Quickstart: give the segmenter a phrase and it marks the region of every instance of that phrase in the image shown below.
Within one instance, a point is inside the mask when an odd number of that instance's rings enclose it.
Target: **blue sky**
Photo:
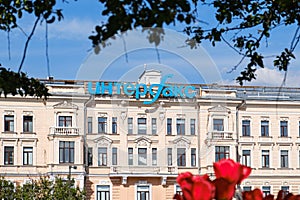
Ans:
[[[240,57],[223,43],[215,45],[217,47],[211,47],[208,42],[204,42],[201,48],[192,51],[188,47],[184,48],[180,45],[186,37],[179,32],[182,27],[172,27],[166,31],[165,41],[156,50],[153,45],[149,44],[146,39],[146,35],[139,32],[131,32],[120,37],[115,41],[111,41],[111,46],[102,49],[98,55],[95,55],[91,47],[91,42],[88,37],[94,29],[94,26],[104,20],[100,12],[101,4],[96,0],[80,0],[76,1],[70,0],[68,4],[63,4],[59,3],[58,7],[63,8],[64,20],[60,22],[52,24],[48,26],[49,31],[48,35],[50,67],[50,75],[57,79],[83,79],[96,80],[100,79],[113,80],[128,80],[137,77],[144,69],[144,64],[147,64],[147,69],[162,69],[163,73],[172,73],[177,75],[173,81],[184,81],[192,83],[212,83],[235,84],[234,79],[238,76],[242,66],[232,73],[227,73],[238,61]],[[39,78],[45,78],[48,76],[45,52],[45,23],[38,26],[36,33],[29,45],[27,56],[24,64],[23,69],[29,76],[33,76]],[[19,65],[26,38],[20,30],[17,29],[10,33],[10,40],[11,58],[9,61],[7,35],[4,31],[0,32],[0,62],[4,67],[9,67],[13,70],[17,70]],[[272,68],[270,61],[265,62],[269,68],[257,70],[258,79],[250,84],[261,85],[265,85],[280,86],[284,74]],[[269,55],[274,55],[290,41],[293,33],[293,27],[283,31],[277,30],[272,36],[268,43],[268,47],[262,50]],[[300,83],[298,67],[300,63],[300,56],[297,61],[293,62],[288,73],[287,86],[298,86]],[[21,22],[21,26],[28,34],[33,24],[32,17],[25,17]],[[199,17],[210,23],[212,17],[207,9],[199,12]],[[295,53],[296,57],[300,55],[298,46]],[[128,50],[125,53],[124,47]]]

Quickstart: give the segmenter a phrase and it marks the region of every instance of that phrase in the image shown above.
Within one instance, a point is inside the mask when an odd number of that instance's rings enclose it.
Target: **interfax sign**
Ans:
[[[164,97],[173,97],[190,98],[194,98],[196,95],[196,90],[194,86],[190,85],[169,85],[165,83],[167,79],[172,77],[174,75],[170,74],[163,77],[160,84],[154,84],[148,85],[141,83],[135,84],[131,83],[109,82],[111,83],[97,82],[94,90],[92,82],[88,82],[88,92],[91,94],[107,94],[111,95],[116,94],[125,94],[129,96],[135,95],[136,100],[141,98],[139,97],[145,96],[148,92],[153,98],[149,101],[144,101],[143,104],[151,104],[155,102],[161,95]],[[115,91],[112,89],[115,88]]]

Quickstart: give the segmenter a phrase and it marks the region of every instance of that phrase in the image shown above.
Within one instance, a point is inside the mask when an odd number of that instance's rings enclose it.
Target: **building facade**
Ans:
[[[170,90],[150,104],[159,88],[152,86],[153,93],[145,91],[145,86],[128,94],[120,89],[123,85],[106,82],[102,84],[96,82],[44,80],[52,96],[46,101],[29,97],[8,96],[7,98],[0,98],[1,129],[0,174],[16,184],[22,184],[30,179],[45,175],[50,177],[71,175],[79,186],[86,189],[88,199],[104,200],[131,199],[139,200],[170,199],[181,190],[176,183],[178,173],[189,171],[195,174],[208,174],[214,177],[212,163],[224,158],[231,158],[253,169],[250,177],[241,183],[241,188],[245,190],[260,188],[265,194],[274,193],[281,189],[299,194],[300,186],[300,88],[245,87],[212,85],[185,85],[176,87],[182,90],[194,88],[194,97],[184,98],[170,95]],[[145,71],[136,84],[149,86],[160,83],[161,79],[159,71]],[[101,89],[101,95],[95,92]],[[111,93],[118,90],[115,95]]]

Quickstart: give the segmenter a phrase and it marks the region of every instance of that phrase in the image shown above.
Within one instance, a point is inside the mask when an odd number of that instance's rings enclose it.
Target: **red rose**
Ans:
[[[231,200],[234,195],[235,191],[235,184],[230,182],[226,179],[222,178],[218,178],[213,181],[213,182],[215,186],[216,190],[215,195],[215,199],[220,200]]]
[[[175,199],[179,200],[183,199],[188,200],[209,200],[213,199],[215,190],[214,186],[209,179],[207,175],[206,176],[202,176],[198,175],[194,176],[189,172],[185,172],[187,173],[182,173],[178,175],[177,181],[181,188],[183,194],[183,198],[179,195],[175,195],[174,198]]]
[[[236,184],[240,184],[242,181],[243,180],[249,176],[251,172],[251,168],[243,165],[230,159],[224,159],[217,162],[213,164],[213,165],[216,178],[223,178],[227,180],[231,183]]]

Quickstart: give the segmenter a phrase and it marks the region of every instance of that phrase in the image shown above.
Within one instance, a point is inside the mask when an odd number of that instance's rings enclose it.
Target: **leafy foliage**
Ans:
[[[47,99],[50,95],[48,92],[48,90],[45,85],[38,80],[34,78],[28,78],[26,74],[22,72],[21,73],[17,73],[5,68],[1,67],[0,68],[0,97],[3,93],[5,97],[9,94],[13,95],[14,96],[18,94],[18,95],[25,96],[34,96],[40,98]]]
[[[21,186],[18,186],[15,188],[13,183],[0,177],[0,198],[3,199],[29,200],[33,199],[46,200],[80,200],[85,199],[85,191],[81,191],[78,187],[75,187],[75,183],[74,179],[68,180],[66,181],[59,177],[56,177],[55,182],[51,181],[48,177],[41,177],[37,180],[32,180]]]
[[[138,0],[134,1],[126,0],[121,1],[115,0],[100,0],[104,7],[102,15],[109,17],[107,22],[95,27],[95,34],[89,37],[96,48],[99,49],[99,45],[105,45],[106,40],[113,37],[117,34],[139,27],[149,27],[149,42],[158,45],[163,37],[164,32],[155,32],[152,28],[162,28],[170,24],[183,24],[185,27],[183,31],[189,36],[186,42],[191,48],[195,48],[204,40],[210,41],[212,46],[215,46],[217,42],[224,42],[242,56],[241,60],[238,65],[246,58],[249,62],[236,80],[242,85],[244,81],[250,81],[255,79],[255,75],[256,67],[264,67],[264,61],[265,57],[260,50],[263,42],[269,39],[273,30],[281,26],[287,26],[296,25],[296,30],[294,36],[291,40],[290,48],[285,48],[274,60],[274,66],[281,70],[287,70],[292,59],[296,59],[293,53],[300,40],[300,4],[298,0],[267,0],[263,1],[251,0],[176,0],[172,1],[150,0]],[[197,18],[200,6],[213,7],[216,24],[206,28],[208,24],[200,23],[204,21]],[[228,42],[227,36],[230,38]]]

